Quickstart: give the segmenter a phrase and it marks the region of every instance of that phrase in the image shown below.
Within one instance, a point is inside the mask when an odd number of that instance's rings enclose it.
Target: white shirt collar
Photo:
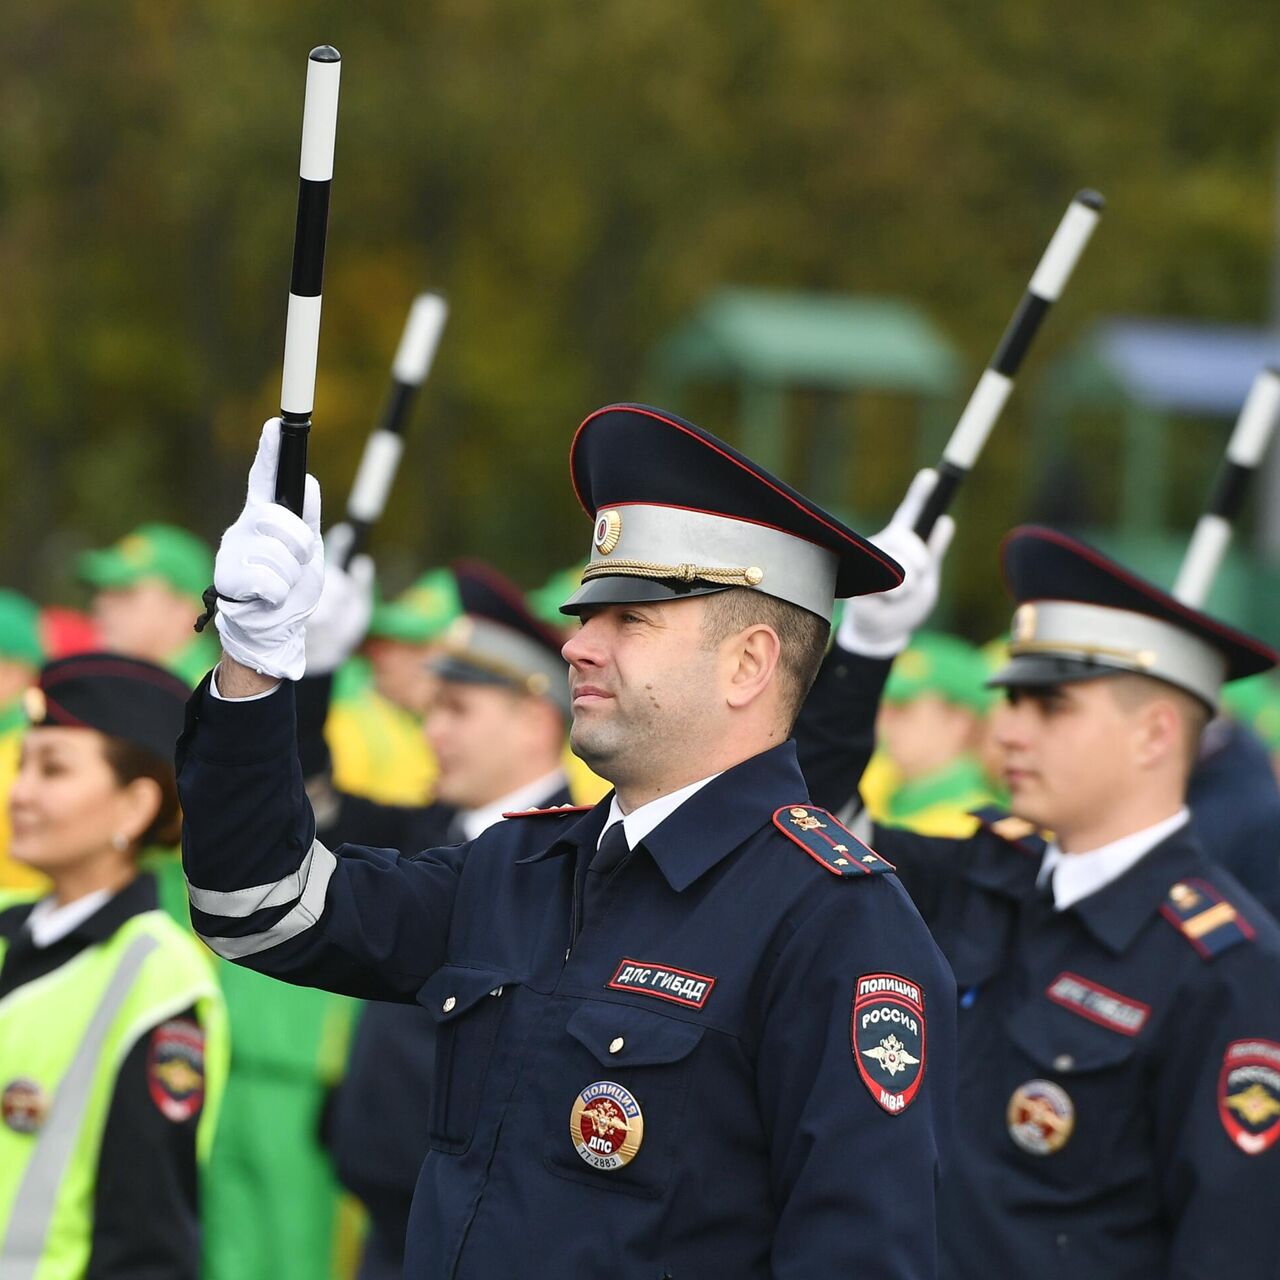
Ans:
[[[618,821],[622,821],[629,848],[634,849],[644,838],[697,792],[721,774],[716,773],[643,805],[626,815],[622,814],[616,793],[612,797],[609,813],[600,838]]]
[[[567,778],[561,769],[557,769],[537,780],[528,784],[489,804],[459,812],[458,821],[467,840],[475,840],[486,830],[501,820],[504,813],[520,811],[541,806],[550,797],[567,787]]]
[[[1053,843],[1047,848],[1037,879],[1038,886],[1051,879],[1055,910],[1062,911],[1116,880],[1156,846],[1187,823],[1190,818],[1189,810],[1184,805],[1171,817],[1091,851],[1065,854]]]
[[[111,891],[104,889],[90,893],[60,907],[52,895],[37,902],[28,916],[25,924],[37,949],[44,949],[59,941],[99,910],[112,896]]]

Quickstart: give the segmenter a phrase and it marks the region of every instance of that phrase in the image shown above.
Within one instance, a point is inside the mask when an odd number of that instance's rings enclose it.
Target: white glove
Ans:
[[[324,577],[322,594],[305,628],[305,668],[307,676],[324,675],[336,670],[358,647],[367,632],[373,609],[374,563],[368,555],[355,555],[345,569],[341,567],[353,540],[354,532],[350,524],[342,521],[332,527],[324,537]]]
[[[304,673],[305,623],[320,598],[324,577],[323,543],[319,534],[321,499],[318,483],[313,476],[306,476],[303,517],[299,517],[274,500],[277,463],[280,450],[280,419],[272,418],[264,426],[249,476],[246,503],[238,519],[224,532],[215,561],[214,584],[220,599],[215,619],[224,652],[237,661],[264,675],[295,681]]]
[[[870,539],[877,547],[899,562],[906,571],[903,583],[890,591],[847,599],[836,641],[842,649],[865,656],[881,658],[894,656],[907,646],[913,633],[934,609],[938,595],[941,564],[955,532],[954,520],[946,515],[938,517],[927,544],[914,532],[914,525],[938,478],[934,469],[923,469],[916,476],[887,527]]]

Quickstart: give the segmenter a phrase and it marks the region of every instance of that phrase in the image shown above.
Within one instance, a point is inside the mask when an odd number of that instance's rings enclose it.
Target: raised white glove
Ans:
[[[307,676],[324,675],[336,670],[358,647],[367,632],[373,609],[374,563],[368,555],[355,555],[345,569],[341,567],[354,537],[353,528],[344,521],[332,526],[324,538],[324,574],[323,589],[316,607],[305,627],[305,668]]]
[[[280,450],[280,419],[272,418],[264,426],[249,475],[246,503],[238,519],[224,532],[215,561],[214,584],[220,598],[215,620],[225,654],[264,675],[295,681],[304,673],[305,623],[320,598],[324,577],[323,543],[319,534],[321,499],[318,483],[313,476],[306,476],[303,517],[299,517],[274,500],[277,464]]]
[[[946,515],[938,517],[927,544],[914,532],[914,525],[937,480],[936,471],[924,468],[916,476],[887,527],[870,539],[877,547],[899,562],[906,571],[903,583],[890,591],[847,599],[836,641],[841,648],[864,656],[881,658],[894,656],[908,645],[913,632],[925,621],[934,608],[938,596],[941,565],[955,532],[954,520]]]

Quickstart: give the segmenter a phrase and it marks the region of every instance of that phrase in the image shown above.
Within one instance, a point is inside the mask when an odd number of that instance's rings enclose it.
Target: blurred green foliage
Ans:
[[[1088,184],[1109,197],[1105,222],[1024,372],[1027,384],[1097,316],[1124,311],[1260,322],[1268,305],[1278,98],[1273,7],[1159,0],[872,5],[835,0],[392,0],[374,4],[49,0],[0,7],[0,281],[1,579],[46,599],[65,594],[68,549],[108,539],[145,517],[178,520],[213,538],[234,515],[260,421],[277,409],[306,51],[333,42],[345,57],[312,460],[336,515],[380,402],[407,303],[420,287],[443,289],[452,314],[376,550],[393,588],[418,567],[464,552],[488,557],[529,584],[582,554],[587,530],[567,483],[565,455],[576,422],[601,402],[643,396],[654,343],[715,287],[728,283],[908,296],[956,339],[976,380],[1070,194]],[[993,561],[998,533],[1024,515],[1032,487],[1024,429],[1034,397],[1021,385],[985,464],[960,500],[951,572],[962,614],[978,634],[1005,613]],[[888,397],[849,415],[857,427],[857,506],[870,521],[886,516],[911,471],[914,410]],[[734,401],[724,396],[702,424],[733,437]],[[1102,450],[1085,470],[1104,477],[1113,461]]]

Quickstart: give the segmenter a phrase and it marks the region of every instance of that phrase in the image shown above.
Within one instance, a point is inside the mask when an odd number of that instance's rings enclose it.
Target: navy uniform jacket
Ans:
[[[993,825],[966,840],[947,840],[876,827],[871,843],[892,862],[953,968],[960,996],[957,1153],[940,1188],[939,1226],[943,1275],[952,1280],[998,1277],[1119,1280],[1273,1280],[1277,1273],[1274,1223],[1280,1219],[1280,938],[1280,930],[1229,873],[1207,857],[1189,828],[1177,832],[1116,881],[1061,913],[1053,911],[1034,890],[1044,847],[1024,822],[993,816]],[[835,805],[869,753],[876,690],[889,665],[836,651],[831,653],[797,730],[821,800]]]
[[[333,1099],[329,1142],[341,1182],[368,1207],[375,1241],[367,1243],[360,1276],[400,1277],[403,1270],[403,1251],[414,1186],[430,1145],[429,1110],[423,1103],[433,1086],[437,1040],[435,1019],[421,1006],[374,1001],[365,1006],[353,1039],[346,1074]],[[368,800],[342,796],[339,822],[317,833],[330,848],[358,838],[362,830],[381,829],[375,843],[392,847],[402,854],[449,841],[457,809],[440,803],[414,808],[380,805]],[[568,788],[562,787],[542,799],[543,808],[571,804]]]
[[[177,761],[187,827],[184,852],[196,926],[224,954],[284,979],[369,998],[420,1002],[438,1022],[439,1045],[429,1153],[415,1193],[405,1268],[409,1277],[738,1277],[929,1277],[935,1275],[934,1188],[954,1081],[954,983],[897,880],[848,865],[837,875],[773,820],[807,798],[791,743],[754,757],[710,782],[649,836],[610,882],[598,912],[582,921],[576,872],[595,851],[608,803],[589,811],[506,820],[469,845],[404,858],[354,845],[331,853],[315,842],[295,752],[291,690],[270,697],[236,705],[195,693]],[[643,1118],[643,1140],[630,1164],[599,1169],[580,1155],[569,1127],[576,1105],[600,1096],[630,1099]],[[919,1088],[906,1106],[864,1082],[850,1040],[862,1035],[862,1069],[876,1045],[852,1018],[856,990],[886,992],[860,1015],[876,1025],[882,1058],[894,1024],[918,1051],[919,1069],[889,1064]],[[907,1016],[899,991],[914,992],[923,1012]]]

